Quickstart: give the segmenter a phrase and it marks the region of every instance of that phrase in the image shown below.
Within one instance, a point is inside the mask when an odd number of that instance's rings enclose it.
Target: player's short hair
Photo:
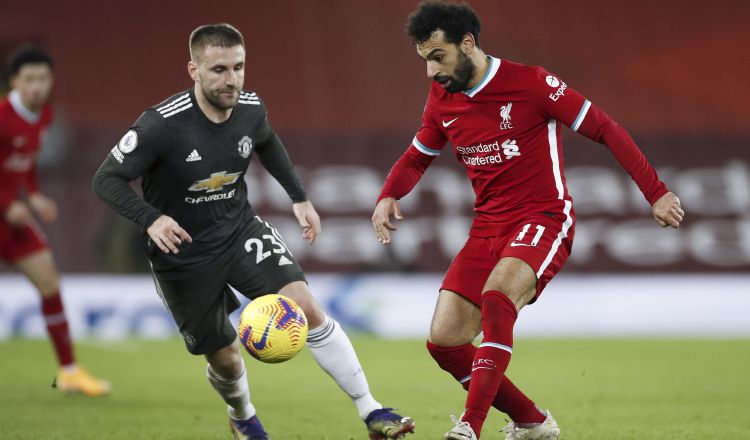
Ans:
[[[406,32],[414,44],[419,44],[428,40],[434,31],[439,29],[444,31],[446,42],[459,45],[466,33],[472,33],[476,46],[479,47],[479,35],[481,24],[477,14],[467,2],[441,2],[434,0],[425,0],[409,15],[406,27]]]
[[[7,70],[10,76],[11,77],[15,76],[25,64],[47,64],[51,70],[55,64],[50,54],[35,45],[24,45],[15,50],[8,56],[7,63]]]
[[[244,47],[244,40],[241,32],[231,25],[226,23],[218,23],[199,26],[191,34],[189,40],[189,48],[192,59],[199,49],[203,49],[210,46],[228,48],[240,45]]]

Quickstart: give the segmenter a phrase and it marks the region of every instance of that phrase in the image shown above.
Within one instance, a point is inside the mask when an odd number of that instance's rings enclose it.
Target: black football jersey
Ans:
[[[307,199],[282,144],[268,122],[265,106],[255,92],[243,91],[229,119],[221,123],[215,123],[208,119],[196,102],[194,91],[190,89],[146,110],[135,122],[112,150],[100,168],[94,180],[94,190],[120,214],[146,228],[161,215],[172,217],[194,239],[191,244],[184,243],[177,255],[163,253],[149,241],[146,233],[144,238],[154,270],[188,270],[212,261],[232,244],[233,239],[255,214],[247,199],[247,188],[244,178],[254,152],[259,155],[263,164],[281,183],[295,203]],[[138,197],[126,183],[142,177],[143,198]]]

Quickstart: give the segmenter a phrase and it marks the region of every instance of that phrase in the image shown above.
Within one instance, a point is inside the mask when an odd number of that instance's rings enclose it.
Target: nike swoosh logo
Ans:
[[[273,325],[273,317],[269,321],[265,330],[261,338],[257,343],[253,341],[252,346],[257,350],[261,350],[265,348],[266,342],[271,325]]]
[[[512,242],[510,246],[512,247],[523,246],[529,246],[527,247],[536,246],[534,245],[522,243]]]
[[[448,127],[458,119],[461,117],[457,117],[447,122],[446,121],[442,121],[444,128],[446,128]]]

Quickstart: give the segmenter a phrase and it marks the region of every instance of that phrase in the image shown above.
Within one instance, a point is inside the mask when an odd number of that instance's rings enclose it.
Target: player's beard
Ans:
[[[235,93],[231,99],[222,98],[222,93],[230,91],[231,90],[206,90],[204,87],[203,94],[208,102],[210,104],[219,110],[223,111],[231,109],[237,106],[239,98],[239,93]],[[232,89],[231,92],[236,92],[236,89]]]
[[[457,93],[463,91],[468,90],[468,85],[475,73],[476,68],[470,57],[460,50],[458,52],[458,62],[454,71],[453,75],[439,75],[434,77],[434,80],[440,83],[450,80],[450,85],[445,90],[451,93]]]

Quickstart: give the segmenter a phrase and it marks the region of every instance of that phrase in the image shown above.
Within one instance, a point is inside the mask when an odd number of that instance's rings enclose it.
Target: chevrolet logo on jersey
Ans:
[[[217,173],[212,173],[210,177],[206,179],[196,181],[187,189],[190,191],[202,191],[204,190],[209,193],[221,190],[224,186],[234,184],[238,179],[241,173],[239,172],[227,174],[225,170]]]

